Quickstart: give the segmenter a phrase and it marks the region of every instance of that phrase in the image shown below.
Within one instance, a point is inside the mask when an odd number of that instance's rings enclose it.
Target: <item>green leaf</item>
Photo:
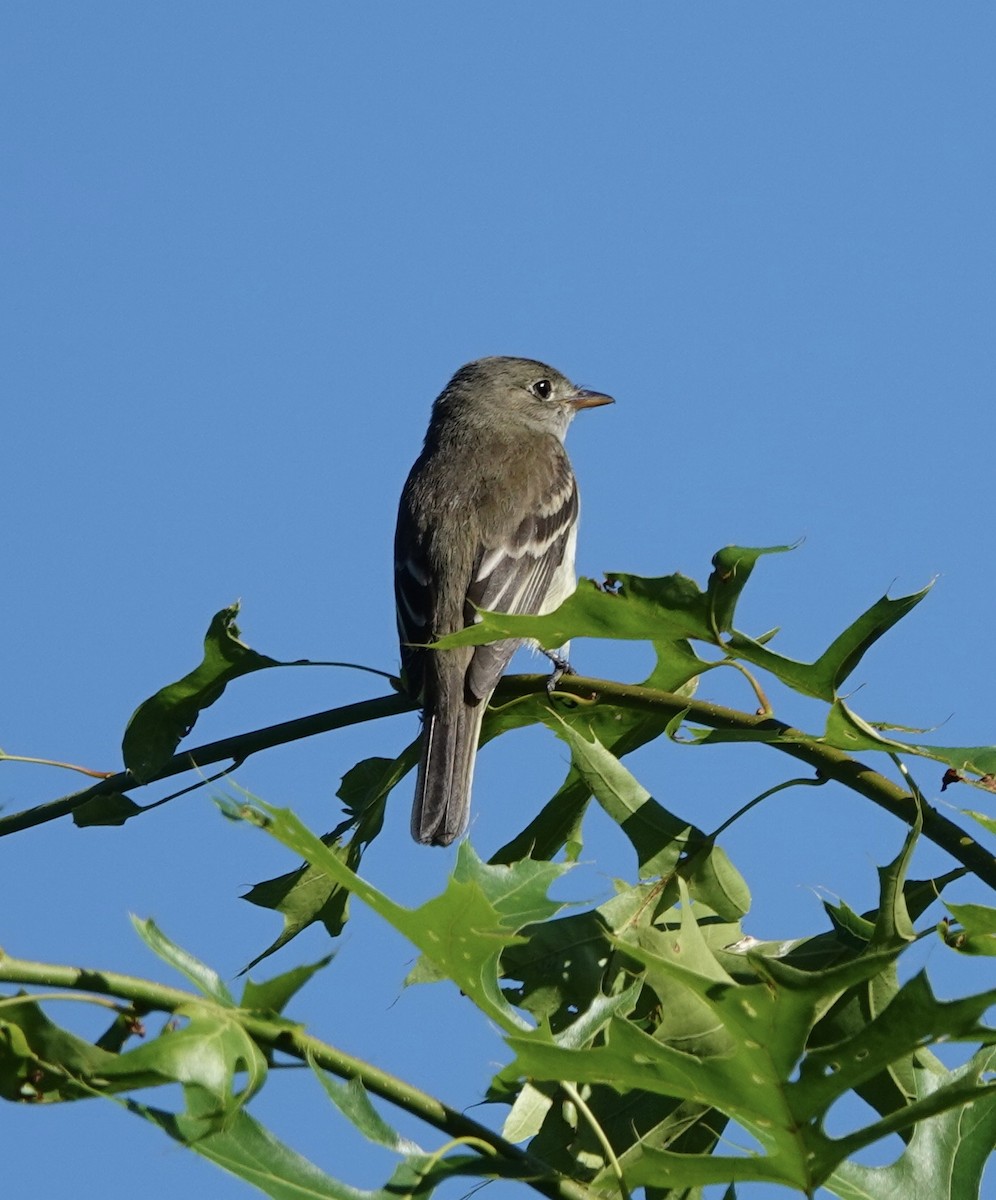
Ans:
[[[278,810],[260,802],[257,810],[244,806],[244,814],[335,882],[350,891],[419,948],[433,966],[451,980],[503,1029],[521,1028],[525,1024],[499,992],[496,967],[503,949],[517,940],[517,929],[550,916],[562,906],[546,897],[549,886],[570,868],[564,865],[526,860],[509,867],[482,864],[467,841],[460,844],[456,865],[444,892],[415,910],[397,904],[353,872],[287,809]]]
[[[842,1200],[979,1200],[983,1173],[996,1143],[996,1090],[979,1086],[983,1075],[996,1069],[996,1049],[989,1047],[978,1051],[966,1065],[953,1071],[915,1067],[916,1097],[921,1102],[943,1093],[944,1089],[959,1089],[963,1101],[915,1123],[910,1142],[899,1158],[888,1167],[869,1167],[845,1160],[823,1184]]]
[[[199,1136],[224,1127],[262,1085],[266,1076],[266,1062],[259,1048],[231,1010],[201,1004],[187,1004],[174,1009],[174,1016],[187,1021],[178,1028],[169,1028],[157,1037],[118,1056],[104,1068],[103,1076],[118,1089],[139,1087],[143,1079],[154,1075],[159,1083],[178,1082],[183,1085],[188,1115],[195,1124]],[[236,1087],[236,1075],[246,1076],[243,1087]]]
[[[505,638],[532,638],[545,648],[558,647],[575,638],[584,637],[639,640],[662,642],[692,637],[709,642],[715,641],[707,598],[694,581],[682,575],[648,578],[625,574],[613,574],[606,577],[618,590],[605,590],[593,580],[581,579],[575,592],[552,613],[544,615],[514,615],[481,611],[479,622],[433,643],[440,648],[484,644]]]
[[[381,1117],[374,1107],[360,1079],[353,1078],[343,1083],[310,1061],[311,1067],[330,1100],[367,1140],[401,1154],[419,1154],[424,1153],[417,1144],[402,1136]]]
[[[247,972],[313,924],[321,921],[330,937],[336,938],[342,931],[348,918],[349,891],[325,872],[306,863],[295,870],[254,885],[242,898],[255,905],[280,912],[284,919],[282,931],[275,940],[245,967]],[[395,759],[371,758],[358,763],[345,774],[338,793],[351,817],[348,821],[322,838],[325,846],[353,872],[359,866],[365,846],[371,842],[381,829],[387,796],[417,761],[418,745],[417,740]],[[351,826],[355,832],[347,843],[341,839]]]
[[[385,1192],[364,1192],[330,1176],[282,1142],[244,1111],[240,1111],[225,1128],[205,1135],[195,1120],[132,1101],[128,1106],[131,1111],[156,1125],[174,1139],[237,1178],[244,1180],[275,1200],[388,1200]]]
[[[250,979],[246,980],[239,1006],[245,1009],[277,1014],[281,1013],[292,998],[319,971],[325,968],[335,956],[330,954],[317,962],[297,967],[261,983],[256,983]]]
[[[519,701],[489,711],[485,719],[484,740],[518,724],[542,722],[549,724],[558,732],[562,721],[584,739],[598,741],[618,759],[659,736],[668,725],[669,716],[603,703],[570,707],[558,704],[554,710],[546,697],[528,696],[525,703]],[[524,857],[547,859],[554,857],[564,846],[569,846],[568,861],[576,861],[581,847],[581,822],[592,794],[588,781],[573,760],[565,781],[551,799],[521,832],[492,856],[491,863],[509,863]]]
[[[907,742],[885,736],[878,727],[866,721],[855,713],[842,701],[836,699],[831,708],[822,740],[827,744],[851,754],[863,751],[874,751],[922,757],[945,764],[959,771],[967,771],[982,775],[996,773],[996,746],[946,747]]]
[[[283,917],[283,927],[277,938],[247,964],[243,972],[251,970],[315,922],[322,922],[331,938],[337,937],[344,927],[348,918],[349,892],[323,871],[306,863],[285,874],[253,885],[242,898],[252,904],[279,912]],[[342,843],[331,833],[327,844],[330,851],[346,864],[351,857],[351,843]]]
[[[854,670],[867,650],[886,632],[922,600],[929,590],[929,586],[921,591],[893,600],[886,596],[875,603],[843,632],[814,663],[802,663],[779,655],[757,641],[737,632],[732,633],[726,645],[729,652],[769,671],[795,691],[829,702],[833,701],[840,686]]]
[[[132,800],[125,794],[116,792],[97,796],[73,811],[72,818],[74,825],[80,828],[99,826],[120,826],[133,817],[142,813],[144,809]]]
[[[982,825],[989,833],[996,834],[996,819],[980,812],[963,808],[960,812]]]
[[[143,920],[132,915],[131,921],[135,929],[150,948],[163,960],[185,976],[206,996],[223,1006],[234,1007],[235,1003],[231,994],[217,973],[168,938],[151,919]]]
[[[241,641],[235,621],[240,605],[234,604],[216,613],[204,638],[204,657],[200,666],[176,682],[161,689],[137,708],[130,719],[124,735],[122,750],[125,766],[141,781],[148,781],[173,756],[180,742],[192,729],[201,711],[219,699],[228,683],[245,674],[266,668],[287,665],[252,650]]]
[[[718,633],[731,631],[735,607],[757,560],[766,554],[790,552],[794,546],[780,546],[764,548],[750,548],[735,546],[728,546],[714,554],[712,561],[713,570],[708,581],[706,597],[714,628]]]
[[[749,911],[751,898],[746,882],[719,845],[710,842],[693,853],[679,868],[682,877],[686,880],[691,898],[708,906],[724,921],[737,921]]]
[[[674,639],[667,641],[658,641],[654,643],[657,660],[654,669],[642,686],[687,695],[695,693],[698,676],[723,663],[703,660],[696,654],[686,639]]]
[[[705,835],[699,830],[671,814],[652,797],[613,754],[597,738],[578,731],[552,710],[546,717],[547,723],[571,748],[573,764],[589,789],[609,816],[616,821],[637,852],[640,877],[667,876],[674,871],[681,856],[691,844],[701,842]]]
[[[94,1092],[78,1081],[99,1076],[116,1060],[114,1055],[62,1029],[53,1023],[29,995],[22,998],[4,998],[0,1008],[0,1096],[6,1100],[48,1103],[90,1098]]]
[[[944,935],[947,944],[966,954],[996,956],[996,908],[978,904],[958,904],[948,903],[947,908],[961,927],[957,932],[945,928]]]
[[[909,1104],[842,1141],[832,1141],[822,1131],[823,1116],[838,1098],[935,1041],[986,1036],[976,1022],[996,998],[996,990],[945,1004],[935,1000],[922,974],[900,989],[874,1018],[833,1043],[809,1048],[814,1027],[849,991],[883,974],[901,951],[905,904],[899,901],[910,842],[892,865],[882,871],[883,916],[875,924],[873,942],[851,959],[822,970],[802,971],[782,961],[751,954],[743,964],[755,972],[754,982],[736,982],[703,936],[712,914],[691,904],[683,882],[678,926],[661,920],[629,928],[618,944],[646,967],[646,982],[657,993],[662,1018],[678,1012],[680,1024],[643,1032],[630,1020],[613,1017],[600,1043],[576,1049],[552,1042],[546,1030],[508,1037],[517,1059],[505,1074],[529,1077],[535,1087],[560,1078],[626,1092],[660,1094],[719,1111],[738,1121],[764,1148],[764,1158],[691,1160],[647,1150],[629,1183],[660,1187],[695,1186],[731,1179],[776,1180],[802,1190],[813,1190],[846,1156],[868,1142],[911,1125],[918,1111]],[[964,1102],[954,1093],[935,1103],[942,1106]],[[675,1002],[679,990],[688,994],[686,1003]]]

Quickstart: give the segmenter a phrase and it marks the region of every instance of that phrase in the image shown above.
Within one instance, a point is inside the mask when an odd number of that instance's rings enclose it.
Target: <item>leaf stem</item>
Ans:
[[[622,1200],[630,1200],[630,1194],[625,1181],[621,1165],[605,1132],[576,1087],[569,1082],[561,1080],[559,1085],[585,1119],[602,1149],[617,1181]]]

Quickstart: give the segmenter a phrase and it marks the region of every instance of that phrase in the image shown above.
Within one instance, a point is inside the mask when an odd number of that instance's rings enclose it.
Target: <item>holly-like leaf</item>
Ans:
[[[644,1146],[628,1184],[658,1187],[698,1186],[724,1180],[772,1180],[811,1191],[849,1154],[887,1133],[912,1125],[921,1111],[913,1104],[898,1106],[884,1119],[835,1142],[822,1132],[822,1119],[835,1100],[935,1041],[986,1036],[976,1022],[996,998],[996,990],[945,1004],[935,999],[922,974],[900,989],[872,1020],[830,1044],[809,1046],[813,1029],[834,1004],[856,987],[875,979],[894,962],[903,945],[893,885],[901,886],[906,859],[905,851],[883,875],[885,925],[878,922],[866,949],[825,970],[801,971],[780,960],[751,955],[745,960],[755,971],[754,981],[740,982],[723,969],[729,955],[718,954],[703,937],[709,921],[708,909],[696,916],[683,883],[677,928],[658,921],[625,928],[618,946],[645,966],[646,981],[658,996],[663,1023],[652,1032],[640,1030],[632,1019],[612,1018],[600,1043],[579,1049],[562,1045],[545,1030],[508,1037],[518,1057],[505,1074],[518,1073],[540,1088],[545,1080],[568,1079],[621,1092],[658,1094],[710,1108],[735,1119],[756,1138],[766,1154],[747,1160],[720,1157],[702,1161]],[[938,1106],[963,1104],[965,1096],[951,1092]],[[674,1003],[679,992],[687,993],[688,1004]],[[678,1026],[666,1024],[678,1012]]]
[[[706,599],[714,628],[719,632],[731,632],[736,605],[758,559],[766,554],[790,552],[794,546],[781,546],[762,548],[727,546],[715,554],[712,560],[713,570],[708,581]]]
[[[958,771],[969,771],[983,776],[996,772],[996,746],[949,747],[909,742],[886,736],[879,727],[866,721],[839,699],[834,701],[828,715],[826,727],[821,741],[851,754],[866,751],[874,751],[925,758],[946,764]]]
[[[553,612],[545,615],[515,615],[481,611],[478,622],[433,644],[439,648],[484,644],[505,638],[532,638],[545,648],[556,648],[575,638],[586,637],[639,640],[657,642],[691,638],[707,641],[715,641],[706,595],[694,581],[682,575],[648,578],[626,574],[612,574],[607,577],[616,590],[607,590],[593,580],[581,579],[575,592]]]
[[[570,868],[563,865],[525,860],[512,866],[484,865],[466,841],[460,844],[456,865],[444,892],[418,908],[409,909],[399,905],[348,868],[316,835],[306,828],[292,812],[257,802],[258,807],[243,809],[246,817],[257,822],[284,845],[303,856],[312,866],[365,903],[413,943],[437,971],[453,981],[479,1008],[505,1029],[523,1028],[524,1023],[501,993],[498,983],[498,961],[504,948],[518,940],[517,931],[529,923],[549,918],[562,906],[546,896],[550,885]]]
[[[652,797],[618,759],[597,738],[578,731],[556,712],[550,711],[546,718],[547,723],[571,748],[573,764],[589,789],[612,819],[616,821],[637,852],[641,878],[668,875],[674,871],[680,857],[691,845],[704,841],[705,835],[693,826],[672,815]]]

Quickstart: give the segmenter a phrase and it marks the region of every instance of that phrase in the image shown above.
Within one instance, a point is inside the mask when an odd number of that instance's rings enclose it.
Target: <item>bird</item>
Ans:
[[[412,837],[421,844],[447,846],[465,832],[469,821],[471,786],[484,710],[521,639],[507,639],[481,646],[434,650],[426,645],[478,621],[477,609],[537,615],[553,611],[576,587],[574,563],[579,507],[578,487],[563,442],[571,419],[582,409],[614,403],[608,394],[577,387],[556,369],[534,359],[496,356],[478,359],[459,368],[434,403],[422,451],[410,471],[400,499],[395,539],[395,589],[403,684],[422,709],[422,740],[411,822]]]

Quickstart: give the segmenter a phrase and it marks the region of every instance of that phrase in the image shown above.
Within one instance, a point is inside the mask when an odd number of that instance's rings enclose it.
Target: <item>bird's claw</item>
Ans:
[[[566,658],[554,651],[544,649],[543,652],[553,665],[553,670],[546,683],[546,688],[548,695],[552,695],[560,681],[566,675],[577,674]]]

